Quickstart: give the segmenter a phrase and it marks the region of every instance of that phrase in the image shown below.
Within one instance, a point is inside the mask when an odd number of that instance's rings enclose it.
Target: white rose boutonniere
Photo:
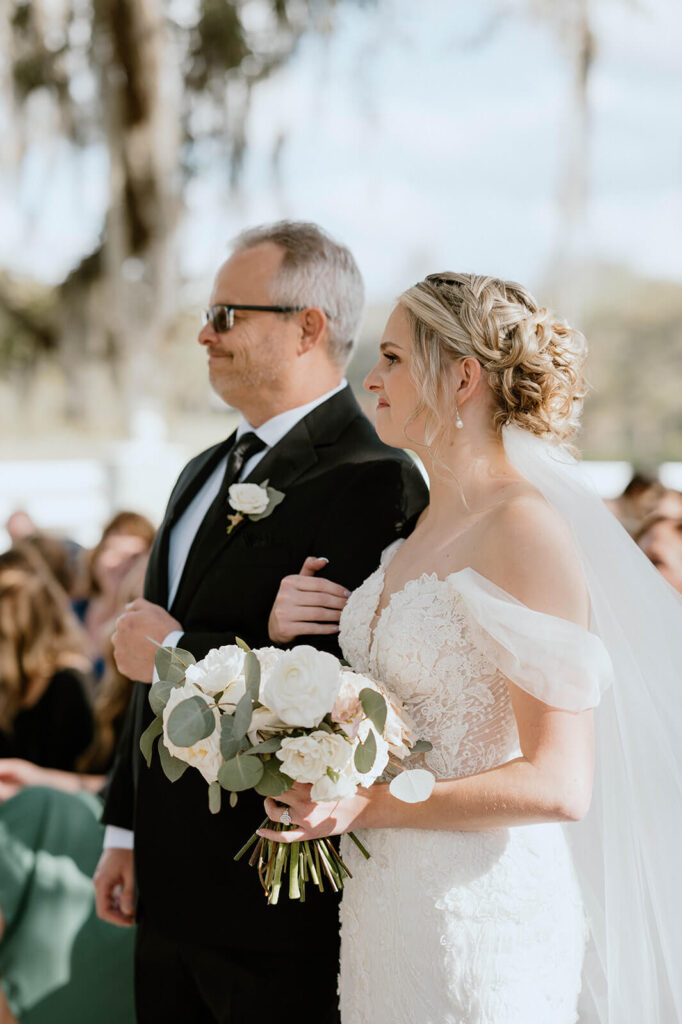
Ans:
[[[228,523],[227,532],[228,536],[236,526],[246,518],[257,521],[268,517],[277,506],[284,500],[285,494],[269,486],[269,481],[265,480],[262,484],[242,483],[233,484],[229,487],[228,494],[229,505],[236,512],[228,516]]]

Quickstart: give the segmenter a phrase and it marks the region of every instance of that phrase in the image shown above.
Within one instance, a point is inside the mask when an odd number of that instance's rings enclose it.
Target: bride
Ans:
[[[431,276],[403,293],[383,332],[379,361],[364,384],[377,397],[377,431],[384,442],[419,453],[431,481],[431,501],[409,537],[388,547],[377,570],[351,595],[341,617],[340,640],[346,659],[396,692],[434,749],[414,757],[437,777],[431,798],[411,806],[393,798],[384,782],[334,804],[310,802],[309,787],[298,784],[265,809],[277,821],[287,804],[297,829],[271,836],[285,842],[358,830],[373,854],[367,863],[345,839],[342,852],[354,875],[343,892],[340,991],[343,1024],[567,1024],[599,1020],[611,1024],[671,1024],[682,1019],[682,914],[677,861],[681,810],[679,753],[682,657],[673,645],[682,625],[682,604],[585,484],[566,447],[577,427],[583,394],[583,337],[542,308],[523,287],[488,277],[448,273]],[[319,603],[321,619],[331,618],[323,588],[316,595],[307,576],[300,603]]]

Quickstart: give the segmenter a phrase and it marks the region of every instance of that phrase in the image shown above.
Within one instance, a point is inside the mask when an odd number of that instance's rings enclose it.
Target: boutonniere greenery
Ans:
[[[234,510],[234,514],[228,515],[227,535],[231,533],[234,528],[246,518],[254,522],[268,517],[273,511],[285,498],[285,494],[269,486],[267,480],[260,485],[249,483],[237,483],[230,486],[228,492],[229,505]]]

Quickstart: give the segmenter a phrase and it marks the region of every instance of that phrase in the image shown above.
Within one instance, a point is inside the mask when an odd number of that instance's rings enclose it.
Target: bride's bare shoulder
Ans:
[[[486,518],[482,530],[477,558],[481,573],[529,607],[586,625],[589,614],[589,604],[586,584],[569,525],[554,507],[532,485],[522,482],[509,488]]]

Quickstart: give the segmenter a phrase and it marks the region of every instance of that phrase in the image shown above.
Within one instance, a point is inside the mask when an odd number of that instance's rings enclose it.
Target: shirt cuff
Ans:
[[[111,825],[106,825],[103,846],[104,849],[115,848],[132,850],[134,847],[134,832],[130,830]]]
[[[184,630],[173,630],[164,639],[162,646],[167,647],[177,647],[180,640],[184,634]],[[159,678],[156,668],[154,667],[152,683],[158,682]]]

